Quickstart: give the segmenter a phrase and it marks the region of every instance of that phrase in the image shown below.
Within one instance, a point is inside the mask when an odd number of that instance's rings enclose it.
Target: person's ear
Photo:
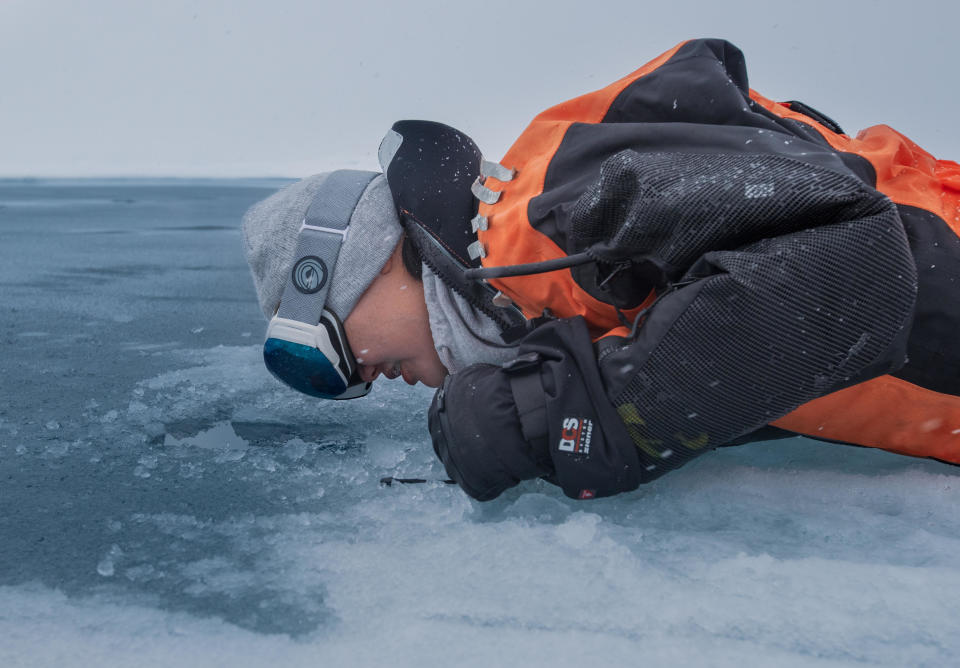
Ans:
[[[384,275],[391,272],[396,262],[402,263],[402,258],[401,254],[402,250],[402,237],[400,242],[394,250],[394,251],[387,260],[383,267],[380,271],[380,275]]]

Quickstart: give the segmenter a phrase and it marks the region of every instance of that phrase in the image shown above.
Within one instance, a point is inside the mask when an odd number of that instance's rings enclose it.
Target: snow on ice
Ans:
[[[383,487],[380,476],[445,478],[425,431],[430,391],[382,381],[364,401],[320,403],[281,387],[263,368],[256,339],[264,327],[241,254],[238,222],[244,208],[280,183],[4,183],[0,187],[3,376],[0,421],[0,664],[42,666],[297,665],[613,665],[944,666],[957,662],[960,607],[960,478],[956,467],[869,450],[796,439],[721,449],[629,495],[587,502],[572,501],[544,482],[531,482],[483,505],[441,482]]]

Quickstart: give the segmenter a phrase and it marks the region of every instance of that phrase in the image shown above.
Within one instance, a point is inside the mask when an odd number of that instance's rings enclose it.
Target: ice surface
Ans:
[[[960,607],[960,470],[945,464],[799,439],[722,449],[627,496],[576,503],[543,482],[532,482],[481,505],[441,482],[381,487],[380,476],[443,478],[424,427],[429,391],[384,381],[363,401],[321,403],[282,388],[262,367],[258,342],[264,326],[240,250],[239,218],[246,205],[267,194],[278,183],[0,183],[0,339],[4,348],[0,397],[0,666],[584,665],[942,666],[956,664]]]

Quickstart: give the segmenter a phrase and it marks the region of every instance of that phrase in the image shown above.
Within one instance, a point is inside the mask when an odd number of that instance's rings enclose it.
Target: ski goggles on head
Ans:
[[[350,218],[363,193],[377,173],[352,170],[341,170],[332,173],[323,181],[309,208],[299,231],[292,270],[288,276],[278,310],[269,323],[263,351],[264,361],[269,371],[283,383],[305,394],[326,399],[350,399],[367,395],[372,384],[361,379],[341,321],[332,311],[324,308],[330,285],[330,276],[348,231]]]

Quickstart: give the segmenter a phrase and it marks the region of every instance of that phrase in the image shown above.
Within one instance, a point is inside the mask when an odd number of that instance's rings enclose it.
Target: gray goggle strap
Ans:
[[[357,170],[339,170],[329,174],[316,193],[301,226],[294,255],[294,262],[282,295],[278,313],[279,317],[314,325],[319,323],[329,290],[331,276],[342,244],[346,238],[351,217],[363,193],[377,173]]]

